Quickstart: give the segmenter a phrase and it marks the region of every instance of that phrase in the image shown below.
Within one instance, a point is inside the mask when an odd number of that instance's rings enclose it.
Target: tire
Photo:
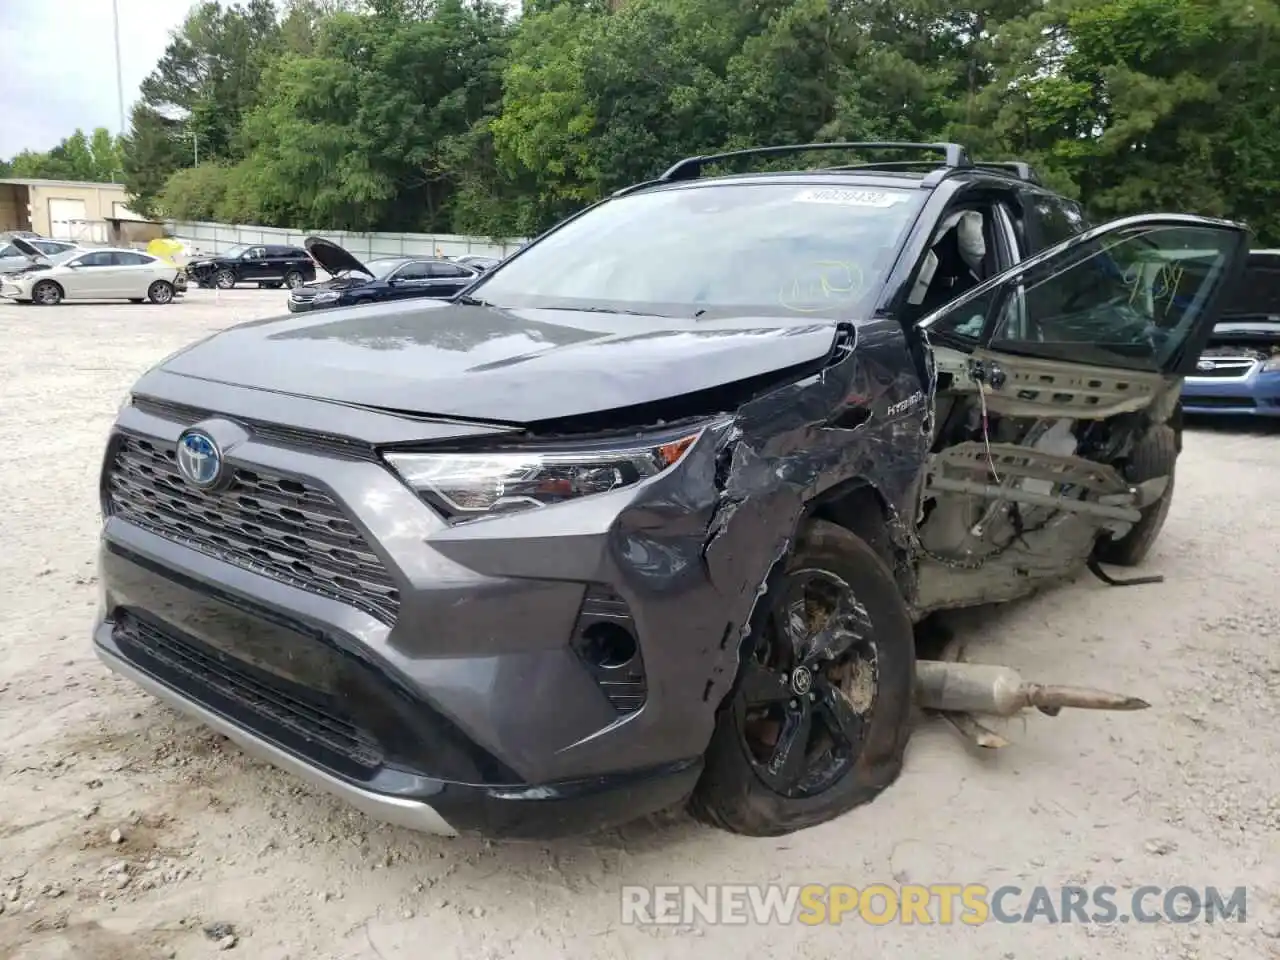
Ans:
[[[1095,550],[1095,557],[1103,563],[1120,566],[1135,566],[1140,564],[1151,550],[1166,520],[1173,498],[1175,482],[1175,467],[1178,454],[1179,438],[1175,430],[1167,424],[1157,424],[1150,428],[1135,444],[1123,469],[1124,477],[1133,484],[1141,483],[1157,477],[1168,476],[1169,482],[1159,500],[1141,509],[1142,517],[1123,537],[1113,540],[1108,537],[1100,541]]]
[[[57,305],[62,301],[64,293],[59,284],[51,280],[43,280],[34,285],[31,298],[33,303],[45,306]]]
[[[147,299],[154,304],[162,305],[171,303],[174,297],[174,288],[172,284],[167,281],[161,280],[157,280],[150,285],[147,294]]]
[[[236,281],[236,277],[233,271],[226,269],[222,269],[216,275],[214,281],[216,288],[225,290],[234,288]]]
[[[300,271],[291,271],[284,276],[283,281],[285,286],[291,289],[302,286],[305,282],[305,278]]]
[[[690,812],[699,820],[734,833],[753,836],[778,836],[826,822],[873,800],[899,777],[910,732],[915,680],[915,653],[912,623],[891,570],[869,545],[846,529],[824,520],[809,523],[779,575],[775,577],[755,611],[735,687],[719,711],[714,731],[704,759],[704,770],[690,800]],[[860,605],[851,621],[863,639],[854,643],[854,654],[863,683],[843,680],[870,701],[860,714],[850,699],[844,701],[857,731],[835,762],[835,753],[812,756],[815,772],[824,761],[830,769],[821,777],[790,791],[780,790],[752,735],[753,724],[772,723],[778,730],[771,760],[776,760],[782,729],[776,722],[752,717],[750,689],[758,689],[762,678],[782,692],[777,709],[794,717],[797,704],[805,710],[803,691],[808,688],[812,727],[833,713],[825,708],[833,681],[819,669],[812,671],[810,684],[797,684],[796,675],[761,667],[760,649],[776,642],[776,612],[780,606],[798,606],[781,598],[795,596],[796,583],[811,575],[815,584],[831,585],[833,576]]]

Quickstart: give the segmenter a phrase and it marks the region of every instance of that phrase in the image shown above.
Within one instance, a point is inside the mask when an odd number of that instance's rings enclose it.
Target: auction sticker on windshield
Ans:
[[[904,201],[906,197],[900,192],[835,188],[806,189],[795,197],[796,202],[832,204],[851,206],[887,208]]]

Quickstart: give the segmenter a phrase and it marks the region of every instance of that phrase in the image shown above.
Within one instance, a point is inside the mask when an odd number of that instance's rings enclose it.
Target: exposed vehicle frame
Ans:
[[[1013,599],[1088,567],[1115,584],[1098,562],[1135,565],[1149,552],[1173,499],[1179,390],[1244,262],[1248,236],[1238,224],[1182,215],[1138,216],[1093,228],[1021,164],[974,164],[956,144],[816,144],[692,158],[569,219],[505,260],[452,303],[385,304],[234,327],[171,357],[142,377],[120,413],[103,462],[102,609],[94,649],[109,666],[253,750],[385,819],[438,832],[546,835],[620,822],[686,799],[702,819],[743,834],[776,835],[822,822],[880,794],[900,773],[913,705],[945,712],[976,743],[1000,745],[974,715],[1146,706],[1135,697],[1027,684],[1007,671],[960,662],[957,652],[917,663],[912,625],[936,610]],[[573,297],[530,285],[591,217],[733,210],[748,218],[781,195],[815,249],[812,276],[791,278],[776,304],[595,297],[566,266]],[[701,179],[703,169],[745,158],[838,149],[905,149],[944,158]],[[816,236],[866,222],[868,282],[835,282]],[[1217,251],[1166,298],[1152,278],[1185,248]],[[621,229],[609,249],[629,269]],[[883,234],[874,217],[898,210]]]

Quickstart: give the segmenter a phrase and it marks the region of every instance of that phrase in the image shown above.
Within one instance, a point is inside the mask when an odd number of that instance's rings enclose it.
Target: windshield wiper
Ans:
[[[494,305],[488,301],[469,295],[463,295],[456,298],[453,302],[465,305],[484,307],[493,307]]]
[[[539,307],[543,309],[560,310],[574,312],[583,312],[652,317],[658,317],[668,319],[673,319],[662,315],[648,312],[625,309],[618,309],[599,306],[565,306],[558,305],[547,307]]]

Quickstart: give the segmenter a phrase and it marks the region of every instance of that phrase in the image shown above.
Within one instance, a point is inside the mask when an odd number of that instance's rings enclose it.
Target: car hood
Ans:
[[[30,258],[35,262],[48,261],[47,255],[24,238],[15,236],[11,238],[11,242],[21,253]]]
[[[304,246],[313,259],[328,273],[335,276],[344,271],[352,271],[362,273],[372,278],[373,274],[364,264],[343,248],[332,242],[318,237],[309,237],[304,242]]]
[[[343,309],[339,317],[302,316],[251,322],[228,329],[170,358],[161,369],[184,376],[398,412],[481,421],[530,423],[649,404],[776,373],[821,360],[832,351],[835,321],[746,316],[712,320],[678,320],[658,317],[546,309],[508,309],[424,301],[410,309],[395,303]]]

